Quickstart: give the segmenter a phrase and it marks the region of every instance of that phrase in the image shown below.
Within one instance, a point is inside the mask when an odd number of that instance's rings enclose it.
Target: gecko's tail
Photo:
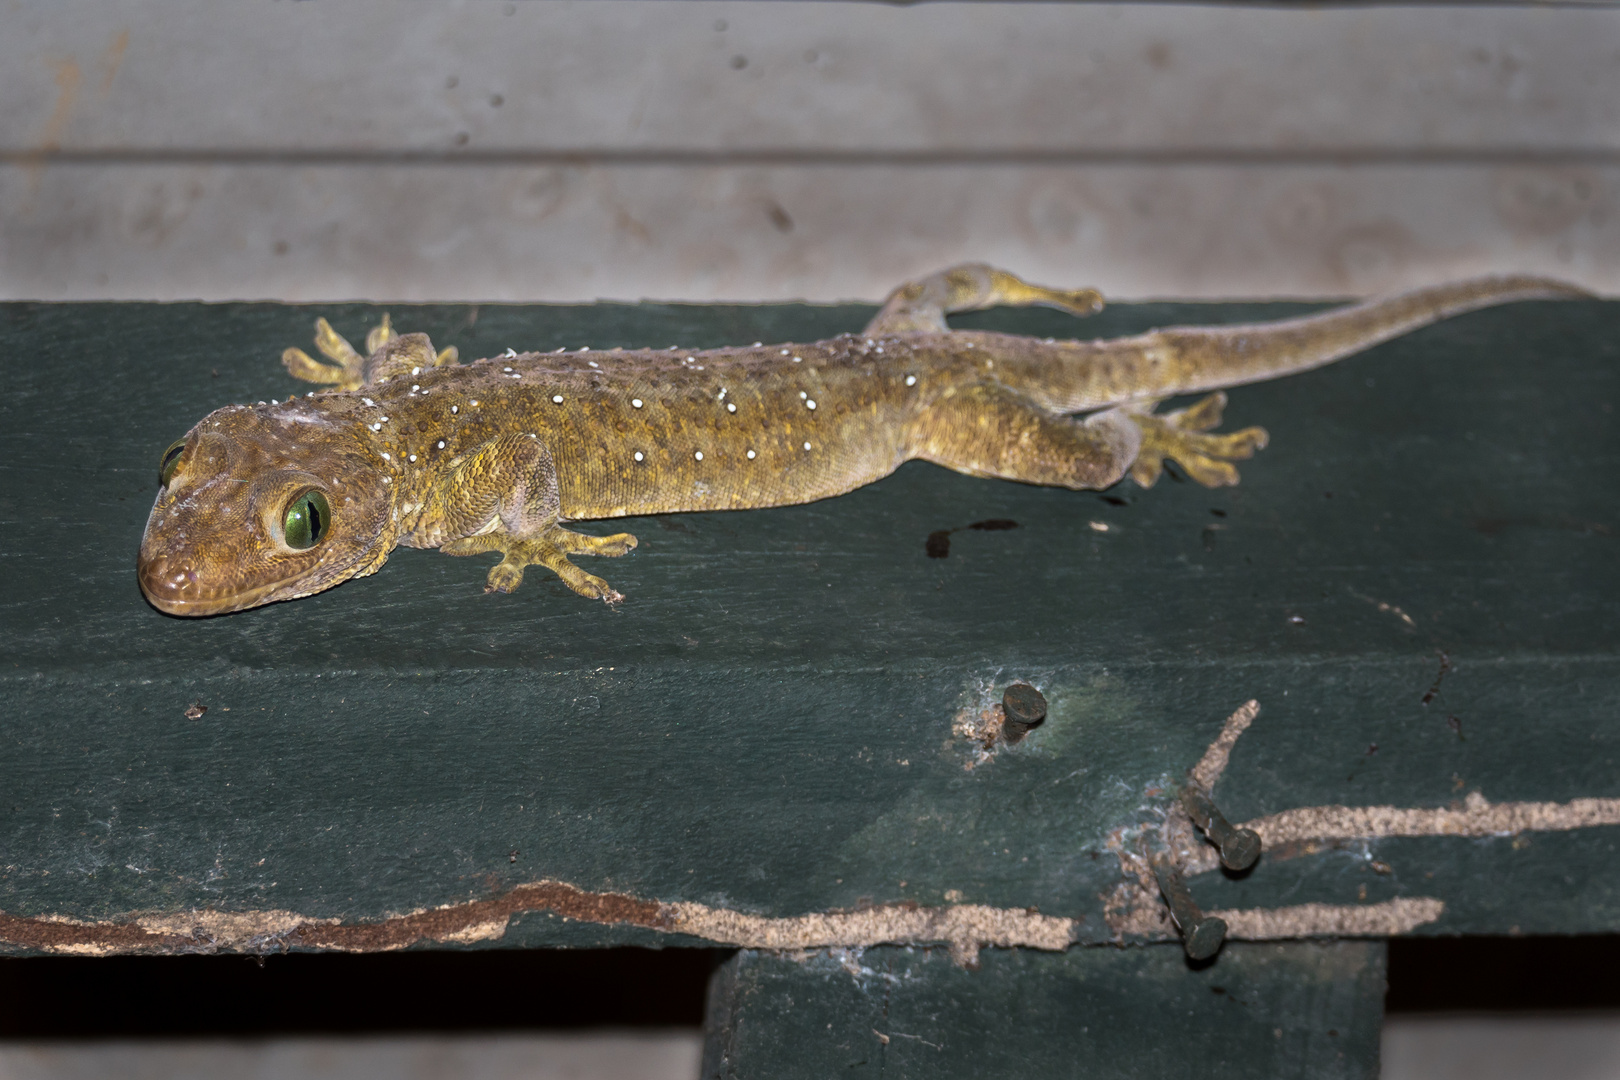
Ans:
[[[1073,397],[1061,403],[1066,411],[1079,411],[1115,403],[1218,389],[1274,378],[1322,366],[1443,319],[1485,307],[1522,300],[1591,298],[1594,294],[1567,283],[1532,275],[1479,278],[1404,292],[1293,319],[1240,325],[1168,327],[1132,337],[1077,345],[1087,354],[1079,363],[1092,377],[1076,381]]]

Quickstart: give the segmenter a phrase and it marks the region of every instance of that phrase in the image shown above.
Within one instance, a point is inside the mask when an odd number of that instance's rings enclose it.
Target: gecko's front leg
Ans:
[[[495,440],[462,462],[447,476],[439,502],[444,529],[452,534],[461,529],[471,530],[439,545],[444,554],[463,556],[498,550],[505,558],[489,571],[485,592],[511,593],[522,581],[525,567],[537,564],[553,571],[576,593],[613,604],[624,598],[604,580],[577,567],[569,559],[570,555],[622,556],[637,547],[637,539],[628,532],[601,538],[573,532],[560,524],[560,501],[554,462],[547,447],[533,435],[514,435]]]

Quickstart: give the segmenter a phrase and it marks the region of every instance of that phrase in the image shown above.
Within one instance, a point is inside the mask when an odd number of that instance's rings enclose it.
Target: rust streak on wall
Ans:
[[[421,941],[467,940],[465,933],[488,928],[486,932],[476,933],[473,939],[500,936],[511,916],[531,911],[549,910],[570,919],[601,924],[628,924],[664,929],[669,921],[662,904],[620,894],[588,892],[564,883],[545,881],[521,886],[491,899],[443,906],[371,923],[336,924],[308,923],[295,928],[285,938],[288,944],[348,951],[384,951],[403,948]]]
[[[184,945],[187,940],[174,934],[154,933],[133,922],[88,923],[60,918],[29,918],[0,913],[0,941],[15,947],[50,952],[71,952],[104,953],[160,950]]]

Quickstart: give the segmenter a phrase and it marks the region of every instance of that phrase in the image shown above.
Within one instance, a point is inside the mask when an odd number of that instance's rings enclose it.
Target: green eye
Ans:
[[[176,470],[179,460],[185,449],[186,441],[183,437],[171,444],[164,452],[160,460],[160,481],[162,486],[167,486]]]
[[[288,506],[284,520],[284,539],[288,546],[300,550],[312,547],[323,539],[329,530],[331,514],[328,502],[320,491],[312,489],[297,496]]]

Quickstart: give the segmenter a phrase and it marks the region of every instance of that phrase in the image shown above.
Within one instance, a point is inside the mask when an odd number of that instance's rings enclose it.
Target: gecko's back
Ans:
[[[562,519],[584,520],[654,513],[759,507],[804,502],[842,493],[886,475],[906,459],[910,427],[940,373],[938,359],[905,344],[844,336],[815,344],[701,351],[628,351],[528,354],[423,374],[418,386],[445,396],[432,410],[441,429],[455,428],[447,397],[478,404],[493,428],[532,431],[547,444],[556,469]],[[489,436],[484,430],[460,437],[466,446]]]

